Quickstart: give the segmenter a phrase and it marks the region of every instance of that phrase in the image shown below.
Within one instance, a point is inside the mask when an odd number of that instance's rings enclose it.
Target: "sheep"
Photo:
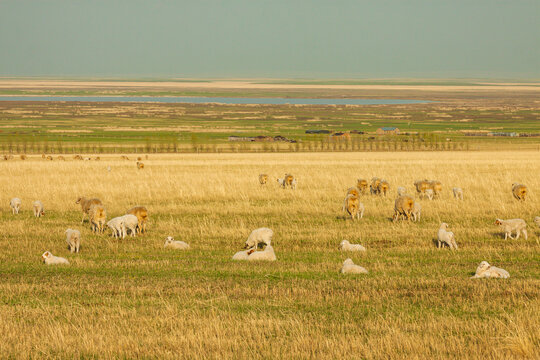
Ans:
[[[412,213],[411,213],[413,220],[414,221],[416,222],[420,220],[422,208],[421,204],[415,201],[413,207]]]
[[[169,248],[181,250],[186,250],[190,248],[190,245],[182,241],[173,240],[175,239],[171,236],[168,236],[165,241],[164,247],[167,248]]]
[[[352,244],[347,240],[342,240],[339,245],[338,248],[342,251],[366,251],[365,247],[359,244]]]
[[[274,261],[277,259],[273,248],[271,245],[267,245],[264,250],[260,251],[255,251],[251,253],[248,254],[247,260],[250,261]]]
[[[68,245],[68,247],[71,253],[75,252],[78,253],[80,249],[80,247],[81,235],[79,230],[69,229],[68,228],[65,232],[66,236],[66,241]]]
[[[10,206],[12,210],[12,214],[18,214],[22,205],[22,203],[21,199],[17,198],[12,198],[10,201]]]
[[[522,232],[526,241],[528,236],[526,228],[527,226],[526,222],[522,219],[510,219],[508,220],[496,219],[495,224],[501,226],[505,234],[505,241],[509,237],[514,240],[518,239]],[[511,237],[514,230],[516,233],[516,238]]]
[[[46,155],[44,154],[42,154],[42,159],[46,159]]]
[[[83,157],[80,155],[74,155],[73,158],[75,160],[83,160]]]
[[[125,232],[125,229],[122,217],[117,217],[108,221],[106,225],[112,230],[112,234],[115,238],[119,238],[122,237]]]
[[[430,188],[430,184],[428,180],[418,180],[414,182],[414,187],[415,185],[416,190],[420,197],[422,197],[425,195],[425,191]]]
[[[433,189],[426,189],[424,194],[429,200],[433,200],[435,195]]]
[[[99,204],[94,204],[90,207],[89,212],[89,220],[91,224],[91,228],[92,232],[103,233],[105,229],[106,219],[106,211],[103,205]]]
[[[414,206],[414,200],[408,195],[398,197],[395,201],[393,221],[397,221],[399,217],[404,216],[406,220],[410,220],[411,216]]]
[[[61,155],[56,158],[61,161],[65,161],[65,160],[64,156],[61,156]]]
[[[367,180],[363,179],[357,179],[357,187],[360,191],[362,195],[365,195],[367,192],[368,184]]]
[[[259,174],[259,181],[260,185],[264,185],[267,184],[268,179],[268,175],[266,174]]]
[[[434,197],[438,197],[442,191],[442,185],[440,181],[434,180],[429,183],[429,185],[431,190],[433,190],[433,193]]]
[[[370,191],[371,194],[378,194],[379,189],[379,185],[381,181],[382,180],[377,177],[373,177],[371,180]]]
[[[137,161],[142,161],[142,157],[140,156],[138,156],[137,159]]]
[[[263,227],[264,228],[259,228],[252,231],[245,243],[244,249],[257,249],[259,244],[263,244],[267,246],[271,244],[271,241],[273,236],[273,232],[271,229]]]
[[[278,178],[277,181],[280,185],[282,188],[286,188],[288,185],[291,189],[295,189],[297,184],[297,182],[295,178],[291,175],[289,174],[285,174],[284,178]]]
[[[122,154],[121,159],[125,160],[129,160],[129,158],[127,156],[123,155]]]
[[[243,250],[238,252],[233,255],[232,260],[247,260],[249,255],[255,251],[254,249],[250,249],[248,250]]]
[[[124,225],[123,228],[123,232],[122,237],[124,239],[127,234],[127,230],[130,230],[132,238],[133,237],[135,237],[137,233],[138,222],[138,218],[135,215],[131,214],[127,214],[121,217]]]
[[[522,184],[514,183],[512,185],[512,193],[514,197],[515,198],[520,201],[525,201],[528,190],[526,186]]]
[[[43,262],[47,265],[53,265],[64,264],[69,265],[69,261],[67,259],[60,257],[54,256],[51,252],[47,251],[45,251],[42,255]]]
[[[75,203],[81,205],[81,209],[83,213],[82,217],[81,224],[84,223],[85,216],[88,215],[91,206],[94,205],[102,205],[102,203],[100,199],[96,198],[87,199],[84,197],[79,197]]]
[[[455,187],[452,189],[454,197],[455,198],[459,200],[463,200],[463,190],[459,187]]]
[[[355,265],[352,259],[348,258],[343,263],[343,265],[340,271],[343,274],[367,274],[368,272],[366,269],[358,265]]]
[[[96,161],[100,161],[101,159],[99,156],[95,157],[94,161],[95,160]]]
[[[534,221],[539,228],[540,226],[540,216],[536,216],[534,220]]]
[[[26,160],[27,158],[27,156],[23,154],[21,154],[20,157],[21,160]]]
[[[509,278],[510,274],[506,270],[492,266],[486,261],[482,261],[476,270],[475,275],[470,278]]]
[[[382,179],[381,179],[377,188],[377,194],[381,194],[385,196],[386,196],[388,192],[390,187],[388,182],[386,180]]]
[[[137,230],[139,234],[146,232],[146,225],[149,217],[147,209],[143,206],[135,206],[127,211],[126,214],[131,214],[136,216],[138,220]]]
[[[39,218],[40,217],[45,215],[44,211],[44,207],[41,201],[37,200],[33,202],[33,208],[34,216]]]
[[[452,250],[456,249],[457,251],[458,247],[453,232],[451,232],[447,231],[449,225],[445,223],[441,223],[440,227],[437,234],[438,248],[441,248],[442,244],[444,243],[448,245]]]
[[[137,165],[137,169],[139,170],[144,169],[144,163],[140,162],[137,162],[136,165]]]
[[[46,157],[46,160],[51,161],[53,161],[53,157],[49,155],[49,156]]]
[[[398,197],[401,196],[403,196],[407,194],[406,188],[404,187],[398,187],[397,190]]]
[[[363,218],[363,216],[365,208],[363,204],[359,202],[359,198],[353,194],[349,194],[345,199],[345,207],[347,212],[351,217],[352,221],[356,218],[358,219]]]
[[[348,189],[347,190],[346,197],[344,200],[342,208],[342,211],[346,211],[347,200],[347,196],[349,195],[353,195],[357,197],[359,196],[360,192],[360,190],[356,187],[352,187]]]

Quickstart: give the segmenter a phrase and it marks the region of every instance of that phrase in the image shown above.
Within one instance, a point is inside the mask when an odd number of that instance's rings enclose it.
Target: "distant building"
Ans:
[[[516,137],[519,135],[515,132],[490,132],[486,135],[489,136],[494,136],[511,137]]]
[[[247,137],[233,136],[229,136],[228,139],[228,141],[253,141],[256,140],[252,137]]]
[[[331,135],[332,140],[333,139],[346,140],[350,139],[350,134],[348,133],[338,132]]]
[[[400,134],[400,130],[396,127],[381,127],[376,130],[376,134],[379,135],[398,135]]]
[[[306,130],[305,133],[308,134],[329,134],[332,132],[329,130]]]

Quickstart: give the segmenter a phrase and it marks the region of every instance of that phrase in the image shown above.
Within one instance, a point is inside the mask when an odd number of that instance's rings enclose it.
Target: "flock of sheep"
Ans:
[[[96,161],[100,161],[102,157],[97,156],[92,159],[91,157],[84,157],[78,154],[73,156],[74,160],[86,161],[90,161],[92,160]],[[142,157],[137,157],[136,165],[138,170],[144,169],[145,165],[142,161]],[[41,156],[43,160],[53,161],[54,157],[51,155],[42,154]],[[15,159],[12,154],[6,154],[1,157],[6,161]],[[55,158],[60,161],[65,161],[66,159],[63,155],[59,155]],[[20,160],[26,160],[29,158],[24,154],[19,155]],[[130,160],[128,156],[122,155],[120,158],[123,160]],[[148,154],[144,157],[148,160]],[[107,169],[110,171],[110,168]]]

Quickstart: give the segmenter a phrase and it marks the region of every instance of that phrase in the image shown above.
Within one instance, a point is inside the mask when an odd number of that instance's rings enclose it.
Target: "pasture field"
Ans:
[[[195,359],[297,358],[434,359],[534,359],[540,357],[540,230],[531,220],[540,214],[540,156],[538,151],[456,152],[437,152],[237,154],[150,154],[144,170],[136,170],[135,160],[124,161],[117,155],[101,155],[102,161],[45,161],[39,156],[0,162],[0,280],[0,353],[2,358],[128,358]],[[147,234],[117,241],[108,234],[92,235],[88,223],[81,224],[80,206],[74,203],[79,196],[99,197],[107,207],[108,218],[118,216],[134,205],[145,205],[151,214]],[[441,180],[444,187],[441,200],[421,200],[423,211],[420,223],[391,223],[396,187],[404,186],[413,194],[413,181],[424,178]],[[346,190],[360,178],[382,177],[390,181],[391,197],[363,196],[366,212],[362,221],[348,220],[340,210]],[[242,247],[251,230],[264,226],[274,229],[273,243],[278,260],[273,263],[232,262],[230,257]],[[496,218],[523,218],[528,222],[529,239],[506,240],[494,222]],[[510,271],[510,279],[470,279],[481,260]],[[440,222],[447,222],[456,236],[459,250],[437,249],[434,241]],[[80,254],[69,254],[63,233],[67,228],[81,229],[83,239]],[[343,261],[349,257],[369,270],[369,275],[343,275],[338,272]],[[279,189],[275,179],[288,171],[299,179],[295,191]],[[162,248],[168,234],[191,244],[191,251],[177,251]],[[367,253],[342,253],[336,248],[343,238],[366,246]],[[47,250],[72,262],[69,266],[45,266],[40,255]],[[511,183],[528,184],[531,196],[522,204],[511,196]],[[36,220],[31,213],[31,203],[38,199],[44,203],[46,216]],[[9,198],[20,197],[24,203],[20,215],[11,215]],[[464,188],[465,201],[454,200],[450,191],[454,185]],[[257,174],[268,173],[272,179],[266,187],[259,186]]]

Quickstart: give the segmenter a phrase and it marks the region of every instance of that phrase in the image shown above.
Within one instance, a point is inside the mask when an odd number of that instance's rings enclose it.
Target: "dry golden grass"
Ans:
[[[101,162],[84,161],[48,162],[38,156],[1,162],[0,235],[0,355],[7,358],[323,358],[409,359],[434,358],[486,359],[533,358],[540,357],[540,260],[538,238],[540,231],[531,220],[540,214],[540,157],[538,152],[466,152],[418,153],[344,153],[151,155],[140,172],[133,161],[123,161],[117,156],[102,156]],[[116,240],[107,235],[92,235],[88,223],[80,224],[80,206],[74,203],[79,196],[97,196],[105,203],[109,218],[122,214],[133,205],[145,205],[150,213],[149,232],[141,237]],[[390,221],[397,186],[405,186],[412,194],[414,179],[439,179],[444,186],[441,200],[422,200],[423,212],[420,223],[394,223]],[[389,180],[391,197],[363,196],[366,213],[361,221],[346,220],[341,208],[345,191],[359,179],[377,176]],[[275,231],[273,243],[278,259],[275,263],[235,263],[229,259],[241,247],[251,230],[266,225]],[[504,240],[494,222],[495,218],[524,218],[529,224],[529,240]],[[482,259],[511,272],[510,280],[469,279]],[[460,247],[457,252],[436,249],[433,240],[442,221],[449,223]],[[69,254],[63,232],[68,228],[82,230],[81,254]],[[347,256],[370,271],[369,275],[343,276],[337,272]],[[45,249],[71,260],[68,267],[47,267],[39,261]],[[366,254],[340,253],[336,247],[343,238],[367,246]],[[514,200],[511,193],[512,182],[527,183],[531,195],[524,204]],[[162,248],[168,234],[191,244],[190,251],[172,251]],[[297,191],[279,189],[275,179],[287,172],[298,178]],[[44,203],[46,216],[38,220],[32,216],[30,205],[37,198]],[[16,196],[23,200],[21,215],[11,215],[8,199]],[[466,194],[463,202],[452,199],[451,187],[461,186]],[[260,173],[270,174],[269,184],[262,187],[257,180]]]

